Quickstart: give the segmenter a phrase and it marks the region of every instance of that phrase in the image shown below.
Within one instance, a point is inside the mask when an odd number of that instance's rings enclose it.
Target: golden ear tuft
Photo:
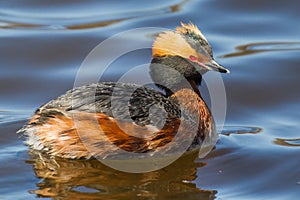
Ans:
[[[153,56],[180,56],[184,58],[188,58],[191,55],[197,55],[196,51],[189,45],[182,35],[176,32],[171,31],[167,31],[158,35],[158,36],[154,42],[153,47]]]
[[[198,28],[197,26],[192,23],[186,24],[182,22],[181,23],[181,27],[176,27],[176,31],[181,34],[193,34],[197,35],[201,38],[207,42],[207,40]]]

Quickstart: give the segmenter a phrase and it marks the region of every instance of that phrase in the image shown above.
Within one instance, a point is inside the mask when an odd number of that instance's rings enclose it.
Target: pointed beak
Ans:
[[[226,68],[218,64],[216,61],[212,60],[210,62],[206,63],[205,64],[206,67],[210,70],[217,71],[221,73],[230,73],[230,71]]]

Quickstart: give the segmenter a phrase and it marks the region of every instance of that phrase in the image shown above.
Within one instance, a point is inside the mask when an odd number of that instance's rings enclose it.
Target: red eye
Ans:
[[[192,55],[188,58],[192,61],[196,61],[197,59],[198,58]]]

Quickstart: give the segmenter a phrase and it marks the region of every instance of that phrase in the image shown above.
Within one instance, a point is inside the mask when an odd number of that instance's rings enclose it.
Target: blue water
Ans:
[[[59,199],[81,198],[100,199],[133,199],[137,198],[152,199],[246,199],[297,199],[300,194],[300,129],[299,125],[300,113],[300,78],[300,46],[299,1],[262,1],[214,0],[156,1],[42,1],[32,0],[16,1],[0,1],[0,135],[0,199],[33,199],[40,197]],[[181,23],[190,21],[198,25],[211,44],[217,61],[231,70],[231,74],[222,75],[226,89],[227,105],[225,128],[215,148],[207,157],[196,162],[190,158],[180,160],[165,169],[154,172],[136,175],[118,172],[96,163],[84,161],[59,161],[59,167],[49,166],[46,157],[43,162],[27,152],[29,148],[23,145],[25,138],[16,134],[36,108],[73,87],[76,75],[83,61],[90,51],[102,41],[113,35],[130,29],[142,27],[157,27],[173,29]],[[148,49],[123,56],[121,61],[113,63],[102,79],[109,81],[115,81],[130,69],[137,65],[149,62],[151,53]],[[154,36],[146,34],[133,39],[145,42],[152,41]]]

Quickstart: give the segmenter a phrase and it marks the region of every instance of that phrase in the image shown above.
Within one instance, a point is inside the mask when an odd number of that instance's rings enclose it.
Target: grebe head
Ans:
[[[181,26],[177,27],[175,31],[166,31],[159,34],[153,44],[153,50],[152,55],[153,57],[150,68],[150,73],[152,78],[157,85],[162,86],[163,89],[167,89],[163,86],[173,87],[174,85],[176,90],[183,81],[178,79],[170,70],[166,70],[166,67],[173,69],[180,73],[185,79],[198,85],[201,83],[202,75],[210,70],[217,71],[223,73],[229,73],[229,70],[217,63],[213,57],[212,49],[207,40],[198,28],[194,24],[190,23],[189,24],[181,23]]]
[[[214,60],[213,55],[212,49],[207,40],[198,28],[194,24],[190,23],[189,24],[181,23],[181,26],[177,27],[175,31],[167,31],[159,34],[155,41],[153,45],[153,58],[168,57],[181,57],[187,62],[195,66],[197,70],[199,70],[204,73],[210,70],[218,71],[222,73],[229,73],[229,70],[224,67],[220,65]]]

